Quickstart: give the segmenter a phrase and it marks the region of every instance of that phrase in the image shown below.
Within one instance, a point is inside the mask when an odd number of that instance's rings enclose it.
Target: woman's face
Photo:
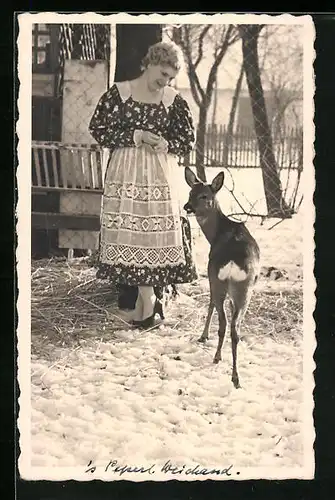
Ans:
[[[177,75],[178,71],[170,66],[164,65],[153,65],[149,64],[146,70],[147,75],[148,79],[148,85],[151,91],[157,91],[163,88],[171,82]]]

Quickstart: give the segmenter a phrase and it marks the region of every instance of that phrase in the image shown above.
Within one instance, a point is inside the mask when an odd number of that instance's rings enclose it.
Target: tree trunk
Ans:
[[[269,216],[276,217],[290,217],[291,213],[285,201],[282,196],[282,190],[273,149],[272,138],[267,115],[264,94],[261,81],[258,57],[258,37],[261,27],[258,25],[245,25],[240,27],[242,39],[242,48],[244,69],[246,76],[250,98],[255,128],[260,156],[260,163],[261,167],[268,213]]]
[[[134,79],[141,75],[141,61],[146,54],[150,46],[158,42],[162,41],[162,25],[151,24],[147,25],[137,24],[116,24],[116,59],[115,76],[114,81],[117,82]]]
[[[225,139],[223,157],[223,162],[224,166],[227,166],[228,162],[229,147],[230,147],[232,140],[233,133],[238,101],[242,85],[244,73],[244,68],[242,63],[238,79],[235,88],[232,100],[231,110],[230,111],[228,124],[226,132]]]
[[[215,80],[214,87],[213,95],[214,93],[213,105],[212,124],[213,126],[216,125],[217,106],[218,102],[218,81],[216,76]]]
[[[199,120],[197,128],[196,153],[196,169],[198,178],[202,181],[206,183],[205,166],[204,168],[205,148],[206,129],[207,117],[207,112],[208,110],[206,105],[202,105],[199,110]]]

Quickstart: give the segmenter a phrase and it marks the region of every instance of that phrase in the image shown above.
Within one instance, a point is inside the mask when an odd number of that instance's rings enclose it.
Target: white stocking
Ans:
[[[139,294],[141,297],[143,305],[143,314],[142,319],[146,319],[151,316],[152,316],[155,302],[156,298],[154,291],[154,288],[151,286],[140,286],[138,287],[139,291]]]
[[[141,321],[143,317],[143,301],[142,297],[140,293],[138,293],[137,299],[135,304],[135,308],[133,312],[133,320],[137,321]]]

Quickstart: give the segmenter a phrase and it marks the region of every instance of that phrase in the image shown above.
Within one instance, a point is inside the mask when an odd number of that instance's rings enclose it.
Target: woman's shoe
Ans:
[[[131,325],[136,329],[145,330],[161,325],[163,321],[161,319],[157,320],[152,315],[144,320],[138,321],[134,320]]]
[[[140,325],[139,325],[136,327],[142,330],[146,330],[158,327],[159,326],[163,323],[163,320],[159,319],[156,319],[152,316],[151,316],[142,321]]]
[[[138,321],[134,320],[133,321],[132,323],[135,327],[143,329],[147,329],[152,327],[155,326],[155,315],[158,314],[163,321],[165,319],[163,310],[163,306],[160,300],[156,298],[152,315],[143,320]],[[160,324],[158,322],[157,326]]]
[[[141,326],[143,321],[141,320],[134,320],[130,323],[135,327],[139,327]]]

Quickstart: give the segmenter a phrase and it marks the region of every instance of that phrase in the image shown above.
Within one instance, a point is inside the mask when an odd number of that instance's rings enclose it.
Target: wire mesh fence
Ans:
[[[192,25],[182,24],[167,28],[166,35],[181,47],[185,60],[186,78],[180,80],[181,92],[191,101],[196,119],[197,141],[190,163],[195,165],[200,177],[206,178],[205,167],[210,166],[232,169],[249,168],[257,169],[261,172],[263,196],[268,216],[288,217],[297,211],[301,202],[300,184],[302,169],[303,148],[302,119],[302,41],[300,28],[295,26],[266,25]],[[256,181],[257,176],[255,171],[244,172],[247,185]],[[243,205],[246,213],[257,215],[254,205],[255,200],[251,199],[249,206]],[[236,191],[234,195],[242,201],[243,193]],[[235,176],[235,169],[230,174]]]
[[[172,39],[182,50],[185,65],[173,84],[187,101],[192,112],[196,131],[196,144],[190,155],[179,159],[180,166],[189,165],[196,169],[200,178],[211,180],[221,168],[226,172],[225,189],[220,196],[224,211],[247,221],[251,216],[260,217],[262,221],[269,217],[288,218],[298,211],[302,200],[301,182],[303,170],[302,93],[302,43],[299,27],[274,25],[181,25],[164,25],[162,39]],[[109,153],[95,144],[88,131],[88,124],[99,98],[110,85],[110,62],[115,53],[110,25],[67,25],[58,25],[58,63],[55,75],[55,93],[62,99],[61,128],[61,141],[50,143],[35,140],[32,149],[32,183],[35,193],[59,193],[58,212],[65,217],[47,224],[46,229],[57,231],[59,248],[68,249],[96,250],[98,245],[98,230],[88,217],[92,217],[99,222],[103,181]],[[176,181],[183,185],[183,168],[180,168]],[[188,192],[186,184],[184,196],[186,202]]]

